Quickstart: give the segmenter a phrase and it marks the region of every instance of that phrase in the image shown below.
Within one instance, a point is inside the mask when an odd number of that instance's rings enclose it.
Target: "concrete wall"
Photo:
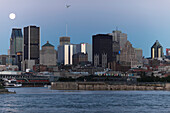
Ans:
[[[170,90],[170,83],[165,84],[161,83],[154,84],[150,83],[152,84],[142,84],[138,85],[140,84],[126,85],[127,84],[123,85],[110,84],[103,82],[52,82],[51,85],[51,89],[56,90]]]

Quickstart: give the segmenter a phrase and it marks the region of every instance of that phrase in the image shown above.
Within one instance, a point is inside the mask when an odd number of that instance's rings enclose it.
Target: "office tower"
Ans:
[[[119,56],[119,59],[118,59],[121,65],[124,66],[132,68],[133,67],[137,67],[138,65],[138,61],[137,61],[135,48],[133,48],[131,43],[128,41],[127,41]],[[140,56],[139,54],[138,56]]]
[[[58,48],[58,63],[65,65],[72,65],[73,63],[72,57],[74,53],[75,55],[76,50],[76,46],[72,44],[65,44],[63,45],[59,45]]]
[[[151,48],[151,57],[152,59],[156,58],[160,58],[163,57],[163,48],[159,42],[158,41],[157,39],[156,41],[152,47]]]
[[[83,53],[88,55],[88,61],[91,62],[92,62],[92,45],[87,43],[79,43],[81,44],[76,44],[76,53]]]
[[[166,48],[166,56],[170,56],[170,48]]]
[[[69,44],[70,44],[70,37],[60,37],[60,45]]]
[[[26,26],[28,27],[24,27],[24,38],[23,36],[24,40],[23,38],[24,42],[23,40],[24,45],[22,46],[24,46],[23,49],[23,63],[24,63],[23,66],[26,67],[22,69],[24,70],[28,68],[31,68],[32,70],[32,66],[35,64],[39,64],[40,48],[40,28],[35,26]],[[25,60],[27,62],[24,62]]]
[[[19,52],[22,52],[22,47],[23,39],[22,30],[18,28],[13,28],[12,31],[10,41],[10,55],[16,55],[18,51]]]
[[[40,64],[46,65],[49,66],[56,66],[56,51],[53,45],[49,43],[49,41],[47,41],[47,43],[42,46],[42,50],[40,52]]]
[[[117,31],[114,31],[111,33],[108,34],[113,36],[113,42],[118,42],[119,44],[119,50],[122,50],[124,47],[127,41],[127,34],[121,32],[121,31],[115,30]],[[114,50],[112,51],[116,51],[118,50]],[[118,47],[118,46],[117,45],[117,47]]]
[[[112,36],[107,34],[96,34],[98,35],[94,35],[92,36],[93,48],[93,65],[95,66],[106,67],[108,66],[108,62],[111,62],[112,60],[113,47],[112,46]]]
[[[16,65],[20,68],[18,69],[21,70],[21,63],[22,61],[19,57],[22,53],[23,43],[23,39],[22,30],[19,28],[13,28],[12,31],[10,41],[10,51],[8,53],[9,55],[7,59],[7,63],[5,64],[10,65]],[[21,54],[18,56],[19,52]]]
[[[121,32],[121,31],[115,30],[117,31],[112,31],[114,32],[107,34],[112,36],[112,43],[113,51],[112,55],[113,59],[113,62],[116,62],[117,60],[117,55],[119,55],[121,51],[124,47],[127,41],[127,34]]]

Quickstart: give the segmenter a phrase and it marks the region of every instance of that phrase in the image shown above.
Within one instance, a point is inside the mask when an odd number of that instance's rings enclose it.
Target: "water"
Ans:
[[[47,88],[9,88],[10,91],[16,91],[16,94],[4,94],[0,95],[0,113],[55,113],[125,113],[158,113],[162,112],[163,113],[170,113],[170,92],[168,91],[64,91],[50,90]]]

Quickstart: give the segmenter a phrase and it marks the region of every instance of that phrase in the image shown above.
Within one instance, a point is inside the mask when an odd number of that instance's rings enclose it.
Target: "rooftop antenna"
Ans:
[[[68,33],[67,28],[68,30],[67,26],[68,26],[66,22],[66,37],[67,35],[67,31]],[[66,5],[67,10],[71,5]]]
[[[118,31],[118,27],[116,25],[116,31]]]
[[[66,24],[66,37],[67,35],[67,22]]]

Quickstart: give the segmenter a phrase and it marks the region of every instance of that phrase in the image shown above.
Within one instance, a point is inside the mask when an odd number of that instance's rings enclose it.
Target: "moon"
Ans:
[[[10,13],[9,17],[12,21],[13,20],[16,18],[16,15],[13,13]]]

